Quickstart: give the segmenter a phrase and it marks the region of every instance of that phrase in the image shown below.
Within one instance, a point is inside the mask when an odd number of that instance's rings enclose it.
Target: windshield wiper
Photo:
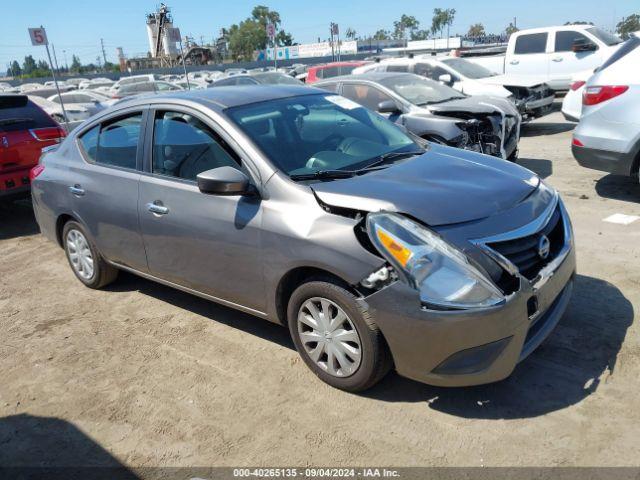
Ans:
[[[289,176],[293,181],[297,180],[325,179],[350,178],[357,174],[357,171],[343,170],[320,170],[305,174],[295,174]]]
[[[401,152],[391,152],[381,155],[372,163],[358,170],[320,170],[305,174],[294,174],[289,176],[293,180],[330,179],[348,178],[371,171],[379,170],[381,165],[387,162],[388,160],[407,156],[413,156],[423,154],[424,150],[419,151]]]
[[[365,167],[356,171],[357,172],[364,172],[372,170],[370,169],[375,169],[389,160],[403,157],[408,156],[415,156],[423,154],[426,150],[417,150],[419,151],[399,152],[391,152],[383,154],[377,157],[376,160],[371,163]]]

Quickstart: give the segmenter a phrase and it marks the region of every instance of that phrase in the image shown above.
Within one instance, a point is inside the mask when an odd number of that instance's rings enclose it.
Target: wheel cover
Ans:
[[[81,277],[88,280],[92,278],[94,274],[94,260],[87,240],[81,232],[75,229],[71,229],[67,234],[66,241],[67,250],[71,264],[75,272]]]
[[[324,371],[333,376],[340,377],[347,377],[353,375],[357,370],[361,362],[362,353],[361,340],[353,323],[342,309],[334,302],[325,298],[315,297],[309,299],[303,303],[299,310],[297,321],[297,333],[306,353],[313,362]]]

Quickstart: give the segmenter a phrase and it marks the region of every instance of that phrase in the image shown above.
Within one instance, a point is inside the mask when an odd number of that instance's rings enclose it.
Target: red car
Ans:
[[[315,66],[309,67],[307,71],[306,83],[309,84],[320,80],[343,75],[348,75],[356,68],[371,63],[366,61],[345,61],[343,62],[336,62]]]
[[[37,164],[43,148],[60,142],[66,135],[63,129],[44,111],[24,95],[0,95],[0,200],[5,200],[26,195],[30,189],[30,180],[29,175],[30,169]]]

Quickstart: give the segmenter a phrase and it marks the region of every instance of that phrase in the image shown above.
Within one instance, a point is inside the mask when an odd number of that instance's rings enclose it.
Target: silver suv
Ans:
[[[100,114],[72,132],[58,148],[48,151],[31,173],[34,208],[42,233],[63,247],[74,274],[86,287],[99,288],[114,280],[121,269],[287,326],[300,356],[318,377],[336,387],[354,392],[372,386],[391,368],[412,379],[444,386],[480,384],[504,379],[550,332],[561,318],[571,295],[575,266],[571,225],[559,195],[528,170],[497,158],[417,140],[388,120],[344,98],[321,90],[294,86],[235,86],[133,99]]]

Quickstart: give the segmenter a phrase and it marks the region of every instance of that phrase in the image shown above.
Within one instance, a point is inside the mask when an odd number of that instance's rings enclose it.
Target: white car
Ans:
[[[572,79],[569,91],[566,94],[563,100],[561,110],[563,115],[566,120],[574,122],[579,122],[582,110],[582,98],[586,81],[595,73],[591,70],[587,70],[576,74]]]
[[[572,76],[579,72],[597,68],[617,50],[622,41],[619,37],[592,25],[574,25],[568,25],[538,28],[523,30],[513,33],[509,38],[507,49],[505,55],[467,57],[473,62],[484,66],[493,72],[522,75],[541,75],[545,83],[555,90],[568,90]]]
[[[41,108],[56,121],[61,124],[65,123],[63,111],[60,104],[38,96],[27,95],[30,100],[31,100]],[[65,109],[69,122],[81,122],[91,117],[92,116],[88,109],[78,106],[70,106],[68,109],[65,104]]]
[[[85,109],[93,115],[111,106],[116,101],[106,96],[90,90],[79,90],[61,94],[65,109],[72,108],[76,108]],[[57,94],[48,98],[48,100],[59,105],[61,100]]]
[[[154,82],[160,79],[159,75],[153,74],[145,74],[141,75],[135,75],[123,77],[113,84],[110,90],[114,98],[117,94],[121,87],[137,83],[141,83]]]
[[[189,82],[185,79],[174,81],[170,83],[179,87],[185,90],[190,90],[188,89],[194,90],[205,89],[210,85],[207,81],[200,79],[189,79]]]
[[[588,80],[584,88],[582,114],[572,140],[572,152],[579,164],[586,167],[616,174],[638,177],[640,160],[640,87],[640,37],[634,35],[616,51]]]
[[[411,58],[392,58],[353,69],[353,74],[375,71],[400,72],[411,72],[440,82],[468,95],[481,95],[512,99],[523,117],[537,117],[546,113],[554,100],[554,94],[539,77],[519,75],[497,75],[485,68],[462,58],[452,57],[436,57],[428,55],[421,55]]]

